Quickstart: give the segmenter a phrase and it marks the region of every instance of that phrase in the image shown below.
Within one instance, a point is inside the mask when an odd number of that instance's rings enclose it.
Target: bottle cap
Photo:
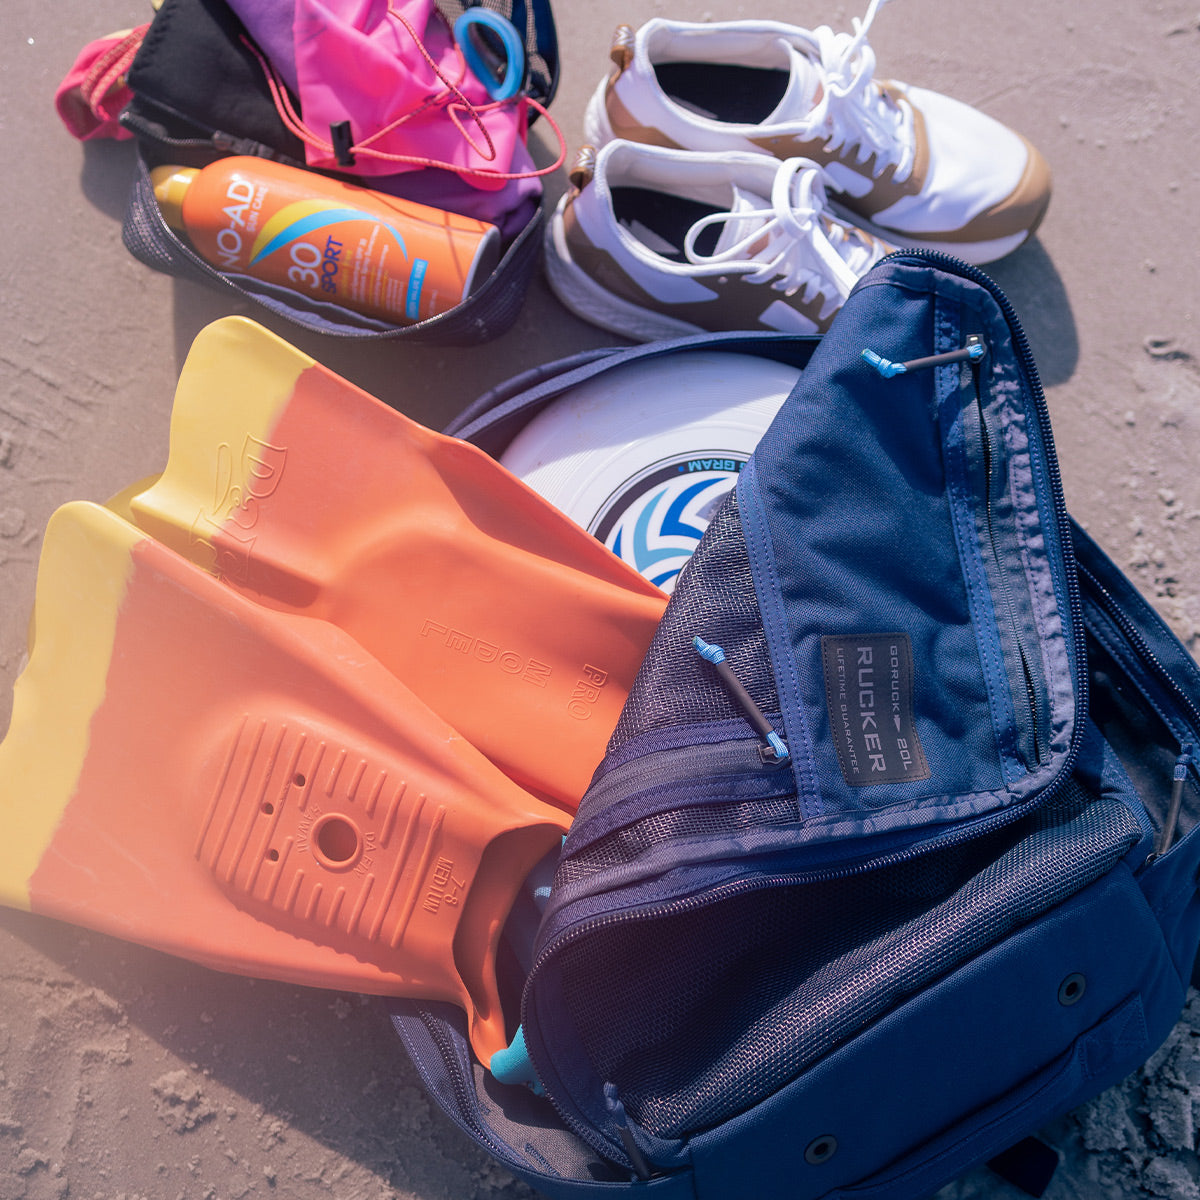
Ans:
[[[492,225],[485,225],[483,236],[480,241],[463,286],[462,296],[464,300],[486,282],[491,276],[501,258],[501,237],[499,229]]]
[[[182,202],[188,188],[198,172],[195,168],[165,165],[151,169],[150,177],[157,203],[168,226],[178,231],[183,231]]]

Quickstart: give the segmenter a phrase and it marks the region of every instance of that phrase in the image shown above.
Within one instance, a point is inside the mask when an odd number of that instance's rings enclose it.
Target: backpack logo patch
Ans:
[[[906,633],[882,633],[878,634],[822,636],[822,657],[830,728],[844,779],[850,787],[928,779],[931,774],[916,731],[913,704],[913,665],[911,643]]]

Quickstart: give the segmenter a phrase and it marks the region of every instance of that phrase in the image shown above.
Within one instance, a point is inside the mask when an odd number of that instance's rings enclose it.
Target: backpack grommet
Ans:
[[[1072,973],[1063,980],[1058,989],[1058,1001],[1064,1006],[1071,1006],[1078,1002],[1083,996],[1087,986],[1086,977],[1080,973]]]
[[[837,1139],[832,1135],[826,1134],[814,1138],[805,1149],[804,1154],[805,1161],[812,1165],[820,1165],[830,1160],[836,1152],[838,1147]]]

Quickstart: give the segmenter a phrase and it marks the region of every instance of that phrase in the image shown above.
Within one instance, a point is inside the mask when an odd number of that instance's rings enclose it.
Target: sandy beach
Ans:
[[[1046,0],[1035,6],[1013,0],[892,0],[871,30],[880,74],[942,91],[993,114],[1036,143],[1054,171],[1054,200],[1035,240],[986,270],[1005,289],[1025,327],[1046,387],[1070,511],[1123,567],[1193,653],[1200,647],[1200,250],[1195,227],[1200,205],[1200,16],[1192,0]],[[475,1149],[428,1099],[378,1000],[227,975],[25,912],[0,909],[0,1199],[15,1200],[507,1200],[535,1195]],[[139,0],[8,0],[0,88],[6,167],[0,175],[0,208],[8,235],[0,292],[0,729],[7,727],[12,684],[23,663],[41,535],[52,510],[69,499],[102,500],[162,467],[174,384],[193,337],[210,321],[237,310],[221,295],[149,270],[123,249],[120,226],[136,162],[131,142],[75,142],[54,113],[53,92],[84,43],[151,17]],[[1200,1002],[1195,993],[1173,1037],[1140,1073],[1043,1132],[1064,1159],[1045,1200],[1200,1197]],[[518,372],[590,347],[625,344],[565,312],[538,276],[514,327],[500,339],[469,349],[350,344],[261,321],[318,360],[406,414],[439,429],[484,391]],[[857,5],[725,0],[557,0],[562,77],[552,112],[574,154],[588,97],[605,71],[612,27],[658,15],[717,20],[751,15],[847,30]],[[1015,1200],[1020,1194],[983,1169],[943,1190],[938,1200]],[[539,122],[530,143],[540,163],[554,159],[549,129]],[[547,205],[567,186],[562,169],[546,178]]]

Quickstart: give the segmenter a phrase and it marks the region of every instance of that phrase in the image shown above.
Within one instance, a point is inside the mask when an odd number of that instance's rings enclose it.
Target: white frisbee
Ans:
[[[755,356],[727,352],[689,351],[614,368],[563,394],[534,417],[511,443],[499,461],[664,591],[670,591],[716,510],[798,378],[800,369]]]

